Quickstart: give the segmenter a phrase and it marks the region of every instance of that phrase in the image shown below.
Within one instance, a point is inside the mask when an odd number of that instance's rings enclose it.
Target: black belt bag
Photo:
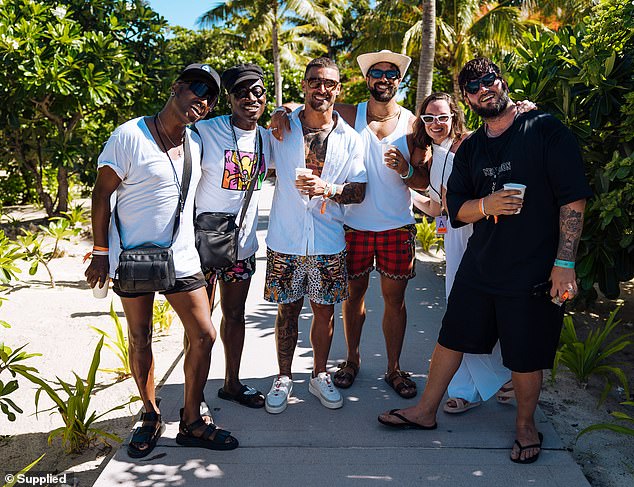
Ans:
[[[123,292],[134,293],[141,293],[166,291],[174,287],[176,283],[176,277],[173,254],[171,247],[179,227],[181,214],[184,208],[192,172],[192,162],[188,136],[185,134],[184,146],[185,150],[182,183],[179,187],[179,200],[170,244],[165,248],[152,243],[148,243],[138,247],[127,249],[123,246],[121,227],[118,216],[117,207],[115,205],[115,222],[119,235],[122,250],[119,256],[119,263],[116,273],[119,287]],[[175,174],[176,175],[171,159],[169,159]]]
[[[214,268],[223,268],[235,265],[238,259],[238,248],[240,227],[236,223],[236,215],[231,213],[205,212],[197,216],[195,222],[195,243],[201,262],[202,269],[206,272]]]
[[[132,249],[124,250],[119,254],[118,281],[120,289],[125,292],[140,293],[169,290],[176,284],[176,277],[172,251],[171,247],[142,246]]]

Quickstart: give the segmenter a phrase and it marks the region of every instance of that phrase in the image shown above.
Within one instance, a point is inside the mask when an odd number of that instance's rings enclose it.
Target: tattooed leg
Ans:
[[[292,378],[291,368],[294,353],[298,340],[298,321],[301,310],[303,306],[303,298],[291,303],[278,305],[278,311],[275,326],[276,343],[280,375],[286,375]]]

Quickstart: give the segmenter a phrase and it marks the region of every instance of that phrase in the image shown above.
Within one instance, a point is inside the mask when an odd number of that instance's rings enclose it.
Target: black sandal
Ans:
[[[232,401],[250,408],[262,408],[265,404],[265,399],[263,394],[259,391],[246,385],[242,385],[241,389],[235,394],[231,394],[227,392],[222,387],[218,391],[218,397],[222,399]]]
[[[410,373],[400,370],[394,370],[393,372],[385,374],[385,380],[402,398],[409,399],[415,397],[417,393],[416,384],[413,380],[409,379]]]
[[[164,426],[161,419],[161,415],[155,412],[146,412],[141,414],[141,422],[153,422],[154,426],[145,425],[135,428],[127,448],[128,455],[132,458],[142,458],[148,455],[155,447],[157,442],[163,431]],[[148,444],[147,448],[141,449],[136,446],[138,444]]]
[[[338,365],[339,370],[336,371],[333,376],[333,381],[336,387],[345,389],[351,387],[354,382],[359,371],[359,365],[349,361],[345,361]]]
[[[238,447],[239,443],[237,439],[229,434],[230,432],[219,428],[213,423],[208,424],[200,417],[188,425],[181,421],[179,427],[179,432],[176,437],[176,443],[182,446],[204,448],[212,450],[232,450]],[[200,436],[196,436],[192,433],[201,427],[205,428]],[[230,441],[226,441],[228,438]]]

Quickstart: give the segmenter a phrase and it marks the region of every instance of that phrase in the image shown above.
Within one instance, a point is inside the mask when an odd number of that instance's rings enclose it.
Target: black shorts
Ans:
[[[563,319],[563,309],[544,297],[534,297],[530,295],[516,297],[502,296],[479,290],[456,280],[451,291],[438,340],[439,344],[449,349],[472,354],[490,354],[496,342],[500,341],[503,363],[510,370],[516,372],[532,372],[552,367],[560,336]]]
[[[187,276],[182,278],[177,278],[174,287],[168,290],[160,292],[160,294],[165,295],[192,291],[207,285],[203,274],[200,272],[191,276]],[[113,288],[114,293],[121,297],[132,298],[154,294],[150,292],[136,293],[131,293],[122,291],[119,286],[119,279],[113,279]]]

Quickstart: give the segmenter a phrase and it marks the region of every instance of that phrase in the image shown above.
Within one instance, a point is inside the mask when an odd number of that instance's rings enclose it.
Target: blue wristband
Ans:
[[[571,261],[556,259],[554,263],[554,266],[571,269],[575,269],[575,262]]]
[[[398,175],[402,178],[401,179],[405,180],[410,179],[413,175],[414,171],[414,167],[410,164],[408,162],[408,169],[409,167],[408,173],[406,176]]]

